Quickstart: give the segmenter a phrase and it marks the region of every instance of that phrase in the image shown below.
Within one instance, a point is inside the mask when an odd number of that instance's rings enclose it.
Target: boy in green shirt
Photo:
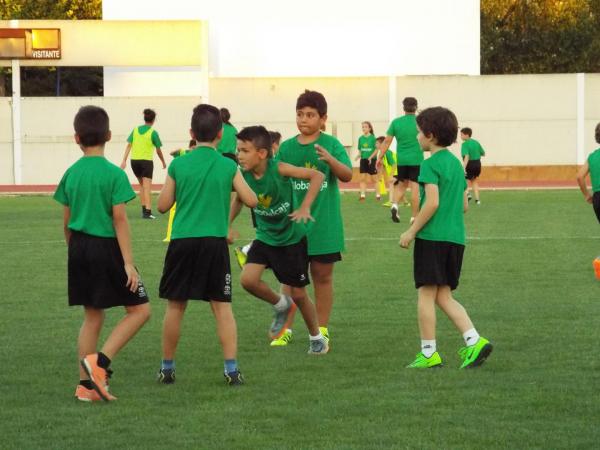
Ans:
[[[461,148],[461,155],[463,159],[463,165],[465,172],[465,176],[467,180],[471,181],[472,188],[475,198],[476,204],[480,206],[480,201],[478,181],[481,171],[481,157],[485,155],[485,151],[479,142],[472,138],[472,129],[467,127],[460,129],[461,138],[463,141]],[[471,200],[471,196],[468,192],[468,200]]]
[[[222,133],[222,122],[219,110],[211,105],[201,104],[194,109],[191,121],[191,136],[197,143],[195,149],[183,158],[176,158],[170,164],[164,186],[158,198],[158,210],[162,213],[169,211],[176,199],[177,207],[159,289],[159,296],[168,300],[164,319],[162,340],[163,358],[158,378],[159,382],[169,384],[175,382],[175,364],[174,359],[180,335],[181,322],[189,299],[209,301],[217,324],[217,330],[223,350],[225,380],[230,385],[243,384],[243,379],[237,365],[237,329],[231,306],[231,282],[230,263],[227,241],[231,188],[238,194],[241,201],[249,207],[256,207],[257,197],[247,185],[233,160],[223,157],[215,150]]]
[[[308,223],[307,232],[310,273],[313,280],[317,312],[321,333],[329,340],[328,324],[333,304],[333,271],[334,263],[341,260],[341,251],[345,250],[338,181],[349,182],[352,178],[352,169],[351,162],[344,147],[336,138],[321,131],[327,121],[327,102],[320,92],[306,90],[296,101],[296,121],[300,134],[281,143],[276,160],[300,167],[313,168],[323,173],[325,178],[311,210],[316,222]],[[292,183],[294,190],[294,204],[301,204],[310,186],[305,180],[293,178]]]
[[[274,310],[274,319],[269,332],[270,339],[278,339],[285,333],[297,304],[300,309],[310,334],[309,354],[325,354],[328,350],[328,344],[319,329],[315,307],[307,295],[305,286],[309,284],[306,230],[302,223],[314,220],[310,213],[310,207],[318,194],[324,178],[322,173],[313,169],[294,166],[272,160],[271,139],[268,131],[262,126],[245,127],[237,136],[238,142],[238,156],[244,178],[250,187],[258,195],[258,206],[254,209],[256,220],[256,237],[249,251],[247,260],[241,275],[241,284],[248,292],[272,305]],[[293,191],[291,178],[306,180],[311,184],[301,205],[293,211]],[[279,282],[287,286],[291,295],[276,294],[261,278],[265,268],[271,268]],[[236,195],[230,213],[230,227],[243,205]],[[232,243],[234,232],[230,230],[230,243]]]
[[[426,368],[442,366],[442,360],[436,348],[435,331],[436,325],[435,308],[436,304],[450,319],[463,335],[465,346],[459,352],[463,362],[460,368],[470,368],[480,366],[492,352],[492,344],[478,334],[464,307],[453,298],[451,292],[458,286],[466,237],[465,236],[464,213],[467,209],[466,182],[460,161],[446,148],[456,141],[458,126],[456,115],[446,108],[434,107],[422,111],[416,119],[418,126],[418,141],[423,151],[431,151],[431,156],[421,164],[419,179],[421,186],[421,199],[420,211],[409,229],[400,236],[400,247],[407,248],[416,237],[414,252],[414,272],[415,284],[418,291],[418,315],[421,340],[421,351],[408,368]]]
[[[143,111],[145,124],[135,128],[130,134],[127,140],[127,144],[122,162],[120,167],[124,169],[131,150],[131,167],[140,185],[140,198],[142,205],[142,218],[147,219],[155,219],[151,211],[151,195],[153,171],[153,152],[155,148],[164,170],[167,167],[161,149],[162,145],[158,133],[152,128],[155,121],[156,115],[155,111],[151,109],[146,109]]]
[[[237,163],[236,148],[237,143],[236,139],[237,129],[230,123],[231,114],[227,108],[221,108],[220,112],[223,124],[222,136],[216,147],[218,152],[224,156],[231,159]]]
[[[406,182],[407,180],[411,190],[411,205],[412,213],[410,222],[412,223],[418,212],[419,204],[419,187],[418,180],[420,164],[423,160],[423,153],[420,148],[417,139],[417,129],[415,116],[418,106],[417,99],[413,97],[407,97],[403,99],[403,107],[405,115],[397,118],[392,121],[387,131],[385,140],[381,146],[381,150],[377,162],[377,167],[381,167],[381,161],[395,137],[397,144],[397,167],[395,200],[392,203],[391,210],[391,217],[394,222],[399,222],[398,211],[398,202],[404,195],[407,186]]]
[[[592,205],[598,221],[600,222],[600,148],[592,152],[588,157],[585,164],[579,169],[577,176],[577,181],[581,191],[586,201]],[[600,123],[597,123],[595,130],[595,141],[600,144]],[[589,191],[586,182],[587,175],[589,174],[592,187],[592,195]]]
[[[69,305],[82,305],[84,309],[84,320],[78,339],[78,350],[80,361],[80,381],[74,396],[81,401],[109,401],[117,399],[108,392],[108,378],[112,372],[109,368],[111,361],[146,322],[150,316],[150,309],[145,288],[134,264],[125,204],[136,197],[124,172],[104,157],[104,145],[111,138],[108,115],[103,109],[95,106],[83,106],[74,118],[75,140],[85,154],[65,172],[53,197],[64,206],[64,231],[68,249],[68,289]],[[99,352],[97,346],[105,315],[104,310],[116,306],[124,306],[127,314],[112,331]]]

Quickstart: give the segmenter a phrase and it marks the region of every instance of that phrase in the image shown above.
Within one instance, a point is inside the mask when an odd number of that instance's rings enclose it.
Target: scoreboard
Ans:
[[[60,29],[56,28],[0,28],[0,59],[18,59],[51,60],[61,59],[61,36]]]

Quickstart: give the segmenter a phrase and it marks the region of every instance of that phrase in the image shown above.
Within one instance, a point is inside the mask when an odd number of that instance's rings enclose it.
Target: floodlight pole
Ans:
[[[13,174],[14,184],[22,184],[22,157],[21,124],[21,97],[20,74],[20,63],[18,59],[12,59],[12,123],[13,145]]]
[[[579,73],[576,75],[577,83],[576,124],[577,128],[576,137],[576,161],[577,165],[583,165],[585,162],[585,73]]]

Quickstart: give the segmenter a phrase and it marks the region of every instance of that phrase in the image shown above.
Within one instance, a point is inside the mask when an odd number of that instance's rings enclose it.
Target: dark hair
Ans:
[[[418,104],[417,99],[413,97],[405,97],[403,100],[403,107],[404,111],[408,113],[412,113],[416,112]]]
[[[385,139],[385,137],[384,136],[380,136],[376,138],[376,142],[382,143]]]
[[[282,136],[278,131],[269,131],[269,133],[272,143],[276,143],[279,144]]]
[[[460,130],[460,132],[463,134],[465,134],[469,136],[470,138],[472,135],[472,129],[468,127],[465,127]]]
[[[97,106],[90,105],[81,107],[75,116],[73,124],[75,132],[79,137],[81,147],[91,147],[103,145],[107,142],[109,135],[109,119],[108,115],[104,109]]]
[[[456,141],[458,130],[458,122],[454,113],[448,109],[441,107],[433,107],[423,110],[416,118],[417,123],[423,134],[428,135],[430,134],[434,136],[439,146],[444,147],[451,145]]]
[[[597,143],[600,143],[600,124],[599,122],[596,126],[595,131],[595,139]]]
[[[156,113],[154,110],[147,108],[148,109],[144,109],[143,113],[145,122],[148,123],[154,122],[154,121],[156,117]]]
[[[272,140],[269,131],[268,132],[264,126],[250,126],[244,128],[236,135],[237,139],[246,142],[252,142],[252,143],[256,149],[266,149],[268,153],[268,158],[272,157]]]
[[[196,145],[196,141],[193,139],[192,138],[189,142],[188,147],[189,148],[195,147]]]
[[[371,122],[367,121],[363,121],[362,124],[367,124],[369,126],[370,134],[373,135],[374,135],[374,130],[372,125]]]
[[[199,104],[194,108],[191,120],[191,127],[194,137],[197,142],[211,142],[216,139],[217,136],[223,125],[219,110],[214,106],[207,104]]]
[[[228,109],[223,107],[223,108],[220,109],[220,113],[222,121],[226,124],[230,124],[230,121],[231,115]]]
[[[302,94],[298,97],[296,105],[296,110],[299,110],[305,107],[310,107],[316,109],[321,117],[325,116],[327,113],[327,103],[325,97],[320,93],[316,91],[305,90]]]

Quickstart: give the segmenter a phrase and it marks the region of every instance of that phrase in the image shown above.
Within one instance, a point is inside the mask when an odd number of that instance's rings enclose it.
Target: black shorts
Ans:
[[[272,269],[275,276],[280,283],[295,287],[303,287],[310,284],[308,273],[308,263],[307,242],[305,237],[297,243],[285,246],[273,246],[265,243],[258,240],[254,240],[248,254],[247,263],[260,264]]]
[[[134,174],[137,178],[147,178],[152,179],[153,175],[153,161],[149,160],[131,160],[131,167]]]
[[[70,306],[79,305],[88,306],[99,309],[104,309],[119,306],[133,306],[147,303],[149,299],[140,276],[137,292],[132,292],[126,287],[127,277],[124,267],[124,262],[117,239],[94,236],[72,230],[68,248],[68,298]]]
[[[465,178],[469,180],[472,180],[479,177],[481,173],[481,161],[479,160],[469,160],[466,166],[465,171],[466,173]]]
[[[164,299],[185,301],[189,299],[209,301],[231,302],[231,275],[229,253],[226,239],[218,237],[203,237],[199,238],[184,238],[171,240],[165,258],[164,267],[159,289],[159,296]]]
[[[597,218],[600,223],[600,191],[598,192],[593,193],[593,208]]]
[[[327,264],[338,262],[342,260],[342,257],[341,252],[336,252],[332,253],[323,254],[315,255],[309,255],[309,262],[315,261],[320,263]]]
[[[368,160],[370,159],[365,159],[361,158],[360,161],[360,173],[366,173],[372,175],[378,174],[377,173],[376,164],[376,160],[374,159]]]
[[[464,249],[464,245],[447,242],[425,240],[417,238],[415,241],[413,259],[414,257],[414,276],[416,288],[432,285],[441,286],[448,285],[453,291],[458,286],[462,264]]]
[[[394,176],[397,180],[396,184],[402,181],[409,180],[414,182],[418,182],[418,179],[420,171],[420,165],[397,165],[397,175]]]
[[[237,155],[233,153],[222,153],[223,156],[232,160],[237,164],[238,164],[238,162]]]

